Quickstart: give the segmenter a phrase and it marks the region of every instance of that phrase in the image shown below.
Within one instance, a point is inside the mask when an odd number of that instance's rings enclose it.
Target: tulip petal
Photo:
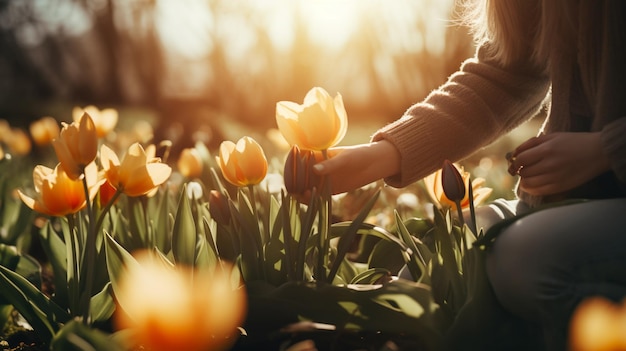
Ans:
[[[126,195],[131,197],[144,195],[165,182],[171,174],[171,167],[162,163],[152,163],[142,166],[144,167],[137,167],[131,176],[124,185],[124,192]]]
[[[18,195],[24,204],[33,210],[40,213],[47,215],[54,215],[44,206],[38,201],[26,195],[19,190],[18,191]]]
[[[52,144],[55,151],[57,157],[61,165],[67,174],[73,179],[78,179],[82,173],[81,169],[67,144],[63,138],[58,138],[53,141]]]
[[[92,162],[96,158],[97,154],[98,143],[96,127],[93,120],[89,114],[84,113],[80,120],[78,138],[79,138],[78,145],[75,145],[78,149],[80,156],[78,163],[84,166]]]

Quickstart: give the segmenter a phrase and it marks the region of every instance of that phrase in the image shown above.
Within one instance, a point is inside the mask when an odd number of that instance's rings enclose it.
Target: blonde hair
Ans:
[[[558,50],[563,53],[571,54],[572,45],[574,20],[566,0],[462,0],[462,5],[464,9],[464,23],[470,27],[477,43],[489,42],[490,53],[495,59],[503,64],[510,64],[520,60],[526,60],[530,57],[536,64],[546,65],[552,53]]]

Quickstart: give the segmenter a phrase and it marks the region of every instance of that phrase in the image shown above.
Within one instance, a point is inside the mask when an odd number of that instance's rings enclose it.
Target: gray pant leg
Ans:
[[[601,295],[617,301],[626,296],[626,199],[593,200],[592,201],[548,209],[523,217],[502,232],[496,240],[488,255],[486,264],[488,276],[498,300],[509,311],[529,321],[538,323],[544,331],[549,350],[565,350],[568,324],[571,315],[577,304],[586,297]]]

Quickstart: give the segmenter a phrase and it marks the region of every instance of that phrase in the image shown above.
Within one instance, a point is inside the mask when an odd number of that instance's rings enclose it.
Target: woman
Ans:
[[[377,131],[369,144],[330,149],[331,158],[316,165],[317,173],[331,176],[334,193],[344,192],[382,178],[390,185],[401,188],[439,169],[444,159],[459,161],[533,117],[547,104],[550,114],[537,136],[519,145],[513,153],[510,172],[519,177],[517,193],[520,201],[510,207],[513,214],[568,199],[586,199],[573,205],[550,207],[525,216],[499,234],[488,254],[486,268],[495,297],[503,308],[500,318],[509,314],[537,328],[547,350],[565,350],[569,318],[577,303],[588,296],[601,295],[620,301],[626,294],[626,120],[626,0],[479,0],[470,12],[479,46],[475,56],[465,61],[459,70],[422,102],[410,107],[401,118]]]

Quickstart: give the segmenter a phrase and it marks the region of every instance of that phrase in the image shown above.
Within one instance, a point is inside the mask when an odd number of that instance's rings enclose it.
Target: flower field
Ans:
[[[478,306],[489,287],[482,268],[483,246],[474,244],[485,234],[474,216],[475,208],[496,197],[511,198],[514,179],[506,175],[505,149],[518,141],[504,140],[458,165],[445,160],[440,171],[404,189],[394,189],[377,182],[345,194],[332,195],[332,183],[312,170],[320,159],[332,157],[328,150],[343,142],[367,142],[367,134],[352,135],[341,94],[333,96],[316,86],[299,102],[279,101],[276,110],[276,129],[262,133],[241,128],[228,131],[234,137],[213,150],[201,141],[174,154],[175,147],[170,140],[153,140],[153,130],[123,130],[118,124],[118,110],[92,107],[74,109],[70,124],[47,117],[32,123],[28,132],[0,121],[0,320],[4,327],[1,347],[5,350],[334,350],[439,350],[462,310]],[[616,306],[600,302],[588,305],[574,321],[588,330],[591,317],[613,326],[603,329],[612,345],[624,345],[623,315]],[[574,350],[617,350],[596,345],[593,337],[580,332]],[[409,273],[398,278],[401,268]]]

